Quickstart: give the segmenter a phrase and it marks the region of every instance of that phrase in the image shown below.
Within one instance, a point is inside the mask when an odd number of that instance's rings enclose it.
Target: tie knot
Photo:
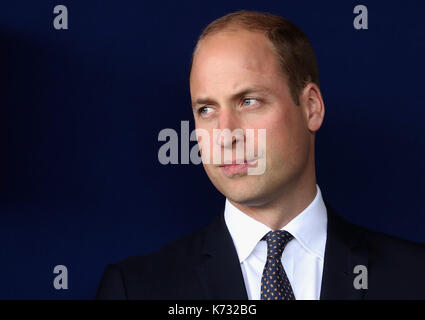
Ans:
[[[283,251],[288,242],[293,239],[293,236],[288,232],[284,230],[278,230],[274,231],[269,231],[266,235],[262,238],[267,241],[267,245],[268,249],[267,251],[267,255],[271,257],[280,259]]]

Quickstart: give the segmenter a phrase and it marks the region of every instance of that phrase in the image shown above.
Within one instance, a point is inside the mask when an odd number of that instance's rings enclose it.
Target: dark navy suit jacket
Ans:
[[[172,300],[191,299],[248,299],[240,264],[234,245],[224,220],[222,213],[211,225],[173,242],[157,252],[149,255],[131,257],[115,264],[108,265],[103,274],[97,293],[96,299],[168,299]],[[328,213],[327,237],[320,299],[425,299],[425,245],[412,242],[369,230],[350,223],[341,218],[325,200]],[[359,275],[353,271],[357,264],[367,267],[368,289],[355,289],[354,278]]]

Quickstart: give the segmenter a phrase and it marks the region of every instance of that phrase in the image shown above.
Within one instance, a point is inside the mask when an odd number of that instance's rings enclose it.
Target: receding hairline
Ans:
[[[201,46],[202,42],[210,38],[223,33],[234,33],[241,32],[259,34],[263,36],[266,43],[269,48],[273,54],[278,64],[280,63],[280,58],[277,49],[273,43],[268,36],[266,31],[258,28],[246,28],[242,23],[238,22],[232,22],[222,28],[213,30],[201,38],[199,38],[195,47],[193,51],[192,57],[192,61],[190,66],[190,70],[189,77],[191,76],[193,64],[195,57]],[[283,76],[286,81],[289,81],[288,76],[280,66],[279,69],[279,73]]]
[[[245,27],[241,23],[235,22],[231,22],[231,24],[223,28],[214,30],[215,31],[210,32],[201,38],[199,38],[196,44],[192,54],[192,62],[190,67],[190,71],[191,71],[194,59],[196,54],[199,50],[203,42],[212,37],[225,33],[236,33],[240,32],[258,34],[263,36],[268,46],[272,51],[278,61],[279,61],[279,55],[277,51],[275,46],[268,36],[266,31],[259,29],[249,29]]]
[[[262,34],[271,43],[270,39],[268,38],[267,33],[266,31],[259,28],[248,28],[241,23],[237,21],[233,22],[230,22],[229,25],[224,26],[221,28],[217,28],[212,30],[207,33],[202,35],[198,40],[196,44],[195,49],[205,40],[215,35],[217,35],[223,33],[235,33],[240,32],[253,33]]]
[[[311,82],[320,87],[319,72],[315,55],[314,50],[308,37],[299,27],[289,20],[281,16],[266,12],[262,12],[245,10],[241,10],[236,12],[230,13],[215,20],[205,27],[198,39],[192,53],[189,72],[190,79],[194,59],[204,40],[209,37],[223,32],[236,31],[243,31],[253,33],[257,32],[264,35],[267,39],[268,45],[279,61],[281,73],[287,80],[294,101],[298,106],[299,102],[299,95],[304,87]]]

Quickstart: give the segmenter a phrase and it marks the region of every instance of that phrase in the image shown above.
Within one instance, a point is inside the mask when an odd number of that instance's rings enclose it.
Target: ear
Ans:
[[[306,122],[308,129],[313,132],[317,131],[321,126],[323,122],[324,118],[325,111],[324,104],[321,93],[319,88],[316,84],[312,83],[308,83],[304,88],[300,96],[300,106],[302,109]]]

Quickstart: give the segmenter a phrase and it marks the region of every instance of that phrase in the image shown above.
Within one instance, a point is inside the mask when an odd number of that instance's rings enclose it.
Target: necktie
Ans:
[[[268,232],[262,239],[267,241],[267,260],[264,269],[261,281],[261,300],[296,300],[290,283],[281,262],[282,253],[286,245],[293,237],[289,232],[281,230]]]

